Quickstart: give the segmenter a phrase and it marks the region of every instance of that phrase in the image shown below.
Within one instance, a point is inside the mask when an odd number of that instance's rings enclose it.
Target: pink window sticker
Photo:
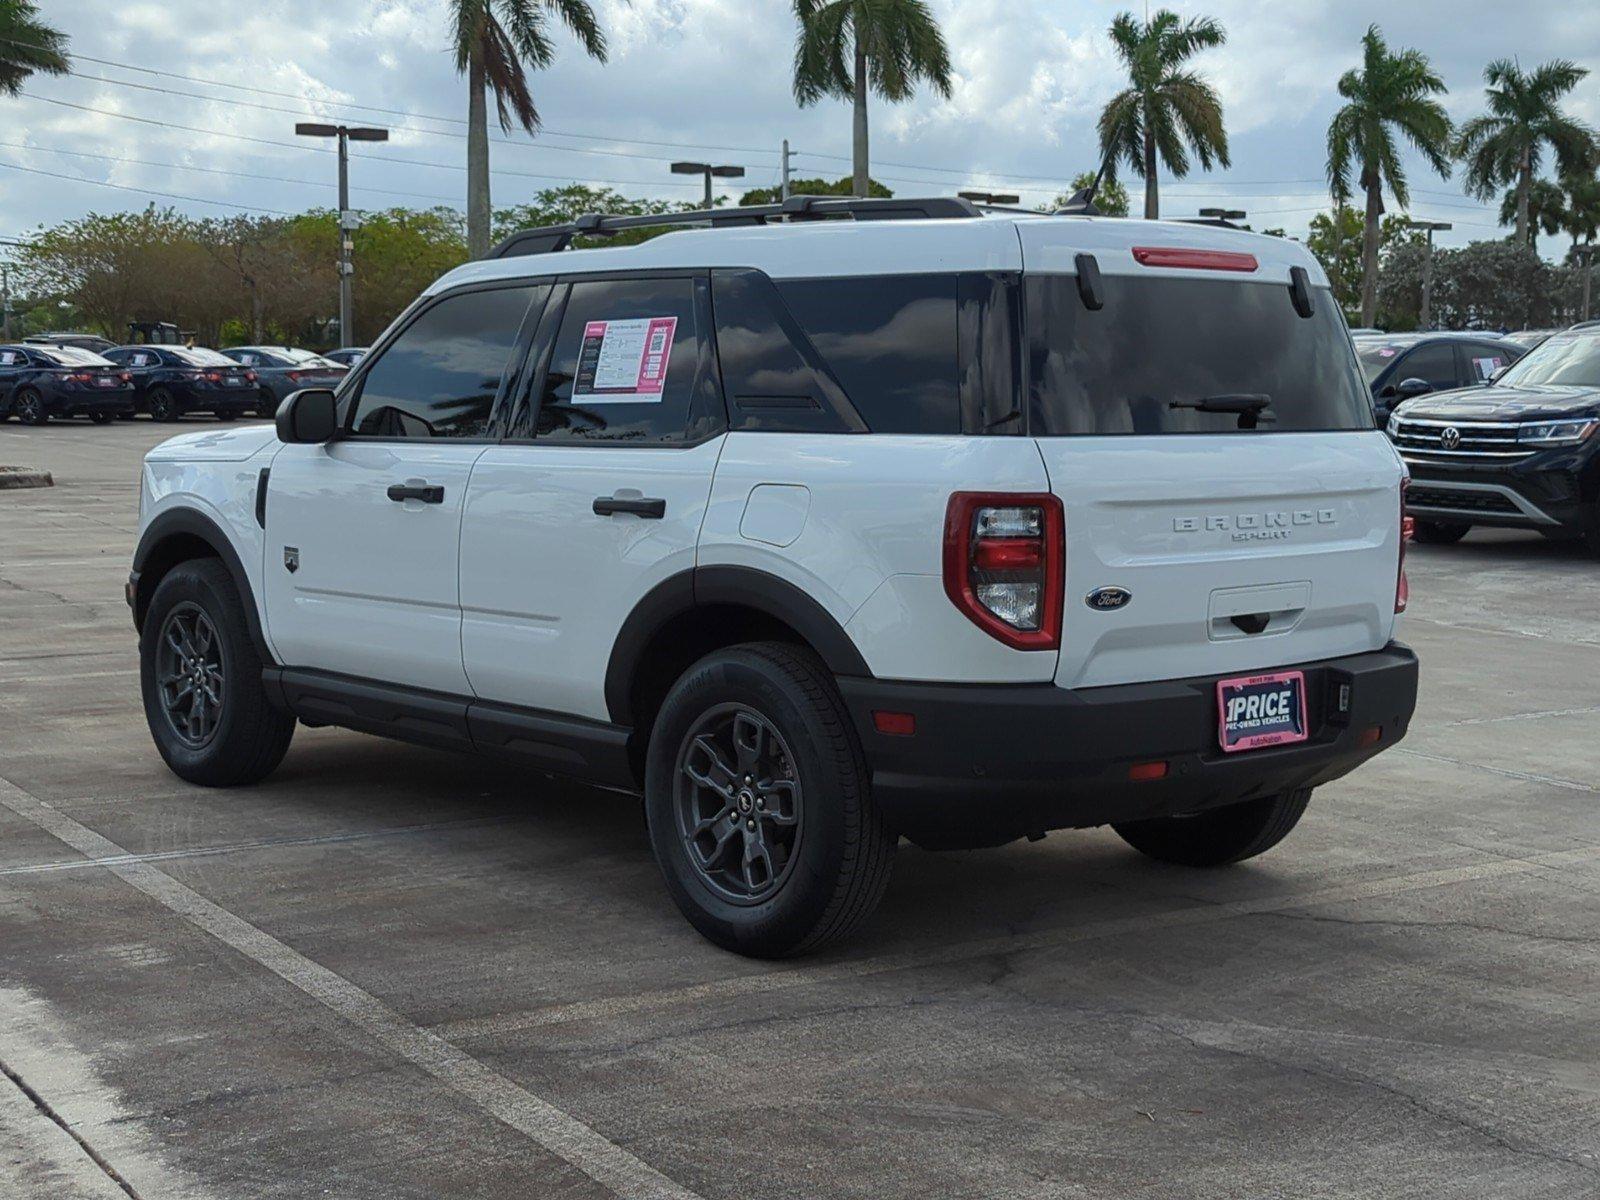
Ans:
[[[573,394],[586,397],[589,403],[620,402],[655,402],[661,400],[670,363],[670,353],[678,318],[668,316],[589,321],[585,324]]]

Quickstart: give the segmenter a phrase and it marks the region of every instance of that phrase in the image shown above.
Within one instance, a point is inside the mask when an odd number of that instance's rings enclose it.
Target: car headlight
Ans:
[[[1582,442],[1600,428],[1600,420],[1590,417],[1523,424],[1518,430],[1517,440],[1547,446],[1570,445]]]

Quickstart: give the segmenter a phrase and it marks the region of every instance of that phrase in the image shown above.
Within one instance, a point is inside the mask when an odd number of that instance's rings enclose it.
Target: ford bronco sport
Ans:
[[[975,847],[1105,822],[1147,856],[1202,868],[1264,852],[1293,828],[1313,792],[1401,739],[1415,706],[1417,659],[1393,638],[1405,601],[1402,461],[1375,422],[1349,337],[1318,264],[1293,241],[1195,225],[982,212],[963,201],[807,199],[669,218],[599,217],[522,233],[428,288],[336,390],[296,392],[268,426],[181,435],[150,452],[142,470],[140,534],[127,593],[141,637],[143,703],[158,750],[181,778],[214,787],[258,782],[282,760],[298,721],[487,753],[643,796],[649,837],[670,894],[694,926],[718,945],[755,956],[797,954],[850,931],[879,901],[899,837],[926,847]],[[627,248],[572,248],[624,228],[666,221],[690,226]]]

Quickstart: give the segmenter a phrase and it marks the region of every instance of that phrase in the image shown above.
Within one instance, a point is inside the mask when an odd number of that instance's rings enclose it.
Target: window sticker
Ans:
[[[1473,362],[1479,380],[1486,380],[1503,364],[1504,360],[1496,355],[1486,357],[1473,357]]]
[[[1383,347],[1378,352],[1379,356],[1385,358],[1394,357],[1398,351],[1394,348],[1390,347]]]
[[[664,316],[615,320],[592,320],[585,325],[573,394],[591,398],[591,403],[618,402],[661,402],[678,317]]]

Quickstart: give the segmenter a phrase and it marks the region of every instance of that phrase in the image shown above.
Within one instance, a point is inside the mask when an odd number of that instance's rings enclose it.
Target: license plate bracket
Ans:
[[[1305,675],[1301,670],[1263,673],[1221,680],[1216,685],[1219,745],[1224,752],[1233,753],[1270,746],[1278,746],[1306,741],[1308,737]]]

